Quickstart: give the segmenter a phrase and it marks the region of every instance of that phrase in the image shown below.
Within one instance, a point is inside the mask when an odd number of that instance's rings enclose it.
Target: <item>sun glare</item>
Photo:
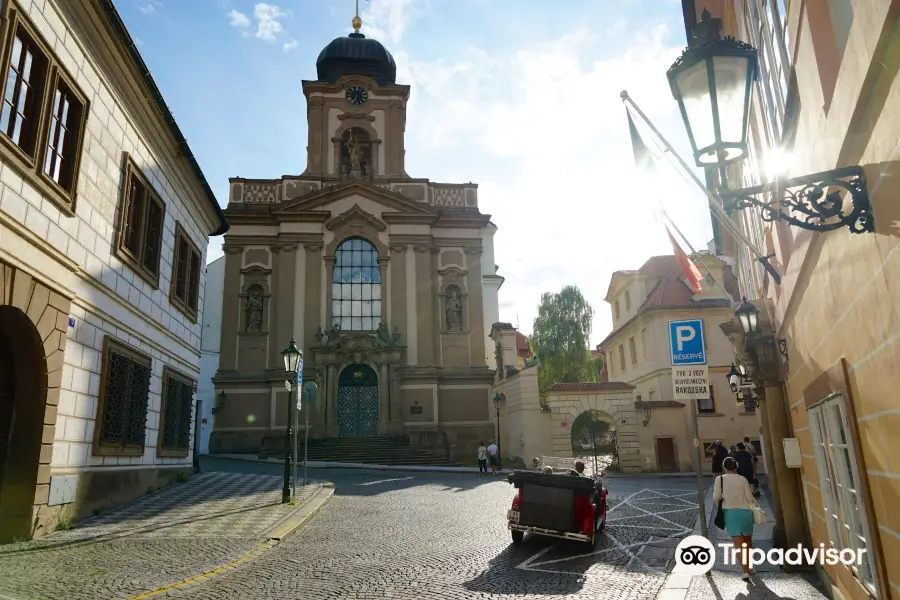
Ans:
[[[791,154],[779,148],[774,148],[767,153],[762,162],[763,174],[766,178],[771,179],[784,176],[789,176],[793,162],[793,158]]]

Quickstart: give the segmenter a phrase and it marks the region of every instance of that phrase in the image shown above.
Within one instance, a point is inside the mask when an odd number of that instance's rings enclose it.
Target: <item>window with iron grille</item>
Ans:
[[[158,457],[184,457],[188,455],[190,447],[191,428],[193,409],[194,380],[166,366],[163,373],[162,392],[162,408],[160,418],[160,431],[158,437]]]
[[[120,208],[119,228],[116,246],[116,255],[146,281],[156,287],[158,282],[165,213],[165,206],[161,199],[153,192],[152,187],[130,156],[125,155],[124,178]]]
[[[104,346],[103,362],[97,412],[98,420],[95,430],[93,453],[97,455],[142,455],[144,450],[152,358],[107,336]]]
[[[173,260],[173,268],[170,301],[191,319],[196,320],[198,310],[200,278],[201,274],[201,254],[199,249],[191,240],[187,233],[180,225],[176,225],[175,246]]]

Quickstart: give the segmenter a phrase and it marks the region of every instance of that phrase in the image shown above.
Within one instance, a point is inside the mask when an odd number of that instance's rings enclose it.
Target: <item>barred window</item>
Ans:
[[[194,381],[186,376],[166,367],[163,374],[163,392],[160,431],[158,438],[158,457],[185,457],[189,453],[193,407]]]
[[[93,453],[97,455],[142,455],[144,450],[151,370],[151,358],[107,336],[105,343],[98,410],[99,422],[96,426]]]
[[[332,279],[332,324],[338,324],[343,331],[371,331],[376,329],[381,319],[381,275],[378,260],[379,256],[378,251],[369,241],[358,238],[351,238],[341,243],[335,253],[335,262]]]

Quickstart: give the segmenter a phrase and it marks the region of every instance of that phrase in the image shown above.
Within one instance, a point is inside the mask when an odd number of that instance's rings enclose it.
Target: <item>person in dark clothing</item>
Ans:
[[[729,456],[728,450],[724,446],[720,440],[717,440],[711,449],[712,461],[712,470],[714,474],[723,474],[723,460]]]
[[[737,445],[737,451],[733,454],[733,458],[737,461],[738,466],[737,473],[747,479],[748,483],[752,486],[754,477],[754,472],[753,457],[751,453],[747,451],[743,442],[739,442]]]

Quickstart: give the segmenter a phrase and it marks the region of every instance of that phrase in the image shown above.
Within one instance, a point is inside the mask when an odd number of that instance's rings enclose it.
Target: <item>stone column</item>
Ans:
[[[378,263],[381,280],[381,307],[380,318],[382,322],[388,323],[388,307],[391,300],[389,273],[388,265],[391,257],[378,257]]]
[[[432,247],[428,244],[416,244],[415,249],[415,270],[416,284],[415,307],[418,360],[418,364],[428,366],[435,365],[434,343],[430,336],[439,335],[439,331],[434,331],[434,296],[432,283],[433,277],[433,256],[431,252]]]
[[[773,518],[775,522],[775,527],[773,533],[780,531],[779,535],[784,536],[784,519],[783,506],[779,487],[777,483],[775,464],[774,438],[769,419],[770,406],[765,397],[766,392],[764,387],[757,387],[755,391],[759,398],[759,404],[757,408],[761,423],[765,453],[767,471],[768,485],[772,498]]]
[[[780,366],[778,360],[777,342],[774,335],[755,335],[745,341],[748,373],[756,384],[764,388],[762,407],[762,417],[768,425],[767,439],[771,437],[771,452],[768,467],[773,472],[769,473],[770,486],[778,488],[776,493],[780,504],[782,519],[777,521],[773,533],[773,544],[777,547],[788,548],[808,544],[803,516],[802,496],[796,471],[787,467],[782,440],[791,437],[788,412],[780,380]]]
[[[278,264],[275,270],[277,282],[277,295],[273,294],[275,314],[275,323],[270,334],[270,342],[274,347],[274,369],[284,364],[280,353],[289,343],[294,331],[295,293],[296,266],[298,243],[280,243],[273,263]],[[295,340],[299,347],[303,349],[304,340]]]
[[[223,284],[224,294],[221,319],[221,334],[219,371],[233,371],[237,369],[237,336],[241,326],[241,277],[240,273],[243,253],[243,245],[231,245],[226,242],[224,248],[226,259]]]
[[[320,315],[325,290],[321,290],[322,272],[324,265],[322,257],[323,246],[321,242],[303,244],[306,251],[305,288],[304,295],[305,301],[304,318],[304,347],[308,348],[317,344],[315,335],[319,327],[326,329],[329,324],[321,322]]]
[[[410,255],[407,251],[407,244],[397,243],[390,243],[391,256],[390,267],[390,293],[391,311],[393,322],[388,323],[392,329],[397,326],[401,334],[401,342],[404,346],[409,344],[409,326],[408,322],[409,316],[407,308],[407,261]]]
[[[467,262],[467,284],[468,288],[466,326],[469,331],[470,357],[470,365],[475,366],[486,366],[485,359],[486,355],[485,336],[482,330],[484,319],[483,281],[482,266],[482,247],[468,248],[465,251]],[[515,358],[512,363],[507,363],[516,366]]]

